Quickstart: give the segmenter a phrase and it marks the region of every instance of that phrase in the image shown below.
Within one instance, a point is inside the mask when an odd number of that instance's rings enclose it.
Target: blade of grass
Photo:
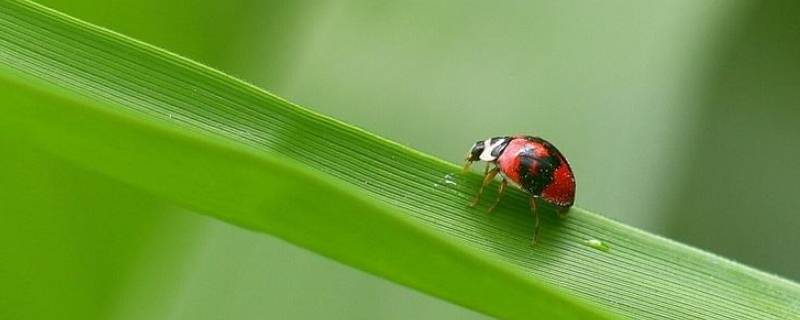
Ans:
[[[547,290],[531,279],[494,261],[474,258],[474,250],[443,240],[441,236],[380,203],[353,192],[341,182],[299,165],[247,147],[238,146],[217,138],[166,127],[114,112],[92,101],[70,98],[68,94],[55,94],[41,90],[47,85],[30,86],[37,80],[27,80],[27,84],[0,78],[0,88],[14,93],[4,99],[20,120],[5,123],[19,133],[17,138],[53,153],[89,170],[114,177],[190,208],[253,230],[274,234],[316,251],[378,273],[400,282],[434,293],[444,290],[457,302],[476,307],[489,303],[493,305],[484,311],[504,317],[519,318],[532,311],[519,307],[529,298],[547,301],[554,307],[546,313],[554,317],[595,318],[596,314],[582,305]],[[466,281],[476,274],[486,274],[492,277]]]
[[[0,57],[2,93],[10,98],[3,103],[3,124],[11,127],[30,144],[60,155],[80,165],[128,183],[192,209],[250,229],[273,234],[343,262],[487,314],[508,318],[607,318],[616,316],[640,319],[659,318],[755,319],[795,317],[800,311],[800,288],[797,284],[603,218],[576,207],[563,222],[551,212],[544,213],[540,248],[532,249],[528,245],[532,226],[523,193],[513,192],[491,218],[464,206],[477,185],[476,175],[459,176],[457,167],[304,109],[216,71],[152,47],[27,2],[5,1],[0,2]],[[584,245],[584,240],[599,239],[610,248],[606,253]]]

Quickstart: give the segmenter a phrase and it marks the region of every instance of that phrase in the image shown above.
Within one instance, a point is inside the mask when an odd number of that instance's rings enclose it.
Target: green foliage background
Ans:
[[[800,257],[785,245],[797,242],[800,221],[796,181],[800,181],[798,108],[800,76],[799,6],[770,3],[674,1],[670,2],[527,2],[509,3],[408,1],[404,2],[340,1],[330,2],[199,1],[190,5],[177,1],[119,1],[113,2],[45,0],[39,2],[88,21],[162,47],[243,78],[288,99],[456,163],[473,140],[510,133],[532,133],[550,138],[569,156],[579,180],[578,205],[794,280],[800,279]],[[19,293],[17,303],[63,315],[91,312],[99,318],[153,318],[198,319],[274,317],[407,318],[483,318],[477,314],[359,272],[274,239],[248,232],[166,204],[134,189],[32,151],[0,129],[0,143],[7,157],[0,157],[0,201],[4,219],[0,225],[0,254],[7,258],[4,268],[35,274],[36,283],[3,283],[4,288],[29,288]],[[63,301],[63,308],[52,308],[53,301]]]

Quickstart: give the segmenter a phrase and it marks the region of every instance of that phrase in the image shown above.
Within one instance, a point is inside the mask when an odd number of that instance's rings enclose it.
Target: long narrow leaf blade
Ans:
[[[77,163],[197,211],[255,230],[273,234],[348,264],[482,312],[505,318],[607,318],[615,316],[639,319],[688,318],[731,319],[795,318],[800,310],[800,285],[611,221],[576,207],[564,221],[551,212],[543,212],[541,243],[536,249],[529,246],[532,226],[524,194],[513,191],[491,217],[465,206],[477,186],[478,176],[460,174],[457,167],[309,111],[214,70],[28,2],[1,1],[0,10],[0,92],[14,101],[4,105],[2,122],[36,145]],[[584,243],[593,239],[603,240],[601,251]]]

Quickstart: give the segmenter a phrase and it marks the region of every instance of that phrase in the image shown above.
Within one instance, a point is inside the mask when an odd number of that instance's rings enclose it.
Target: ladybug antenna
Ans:
[[[473,161],[469,161],[469,155],[466,159],[466,161],[463,167],[463,172],[465,172],[469,171],[471,164],[472,166]]]

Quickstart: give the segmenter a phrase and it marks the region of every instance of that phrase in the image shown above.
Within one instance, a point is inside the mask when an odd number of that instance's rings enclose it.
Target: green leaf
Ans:
[[[623,318],[644,319],[667,318],[742,319],[791,318],[800,313],[800,285],[621,224],[575,207],[566,219],[560,220],[553,212],[544,209],[540,245],[531,249],[532,223],[524,193],[511,190],[494,215],[485,214],[486,204],[472,210],[465,206],[477,187],[479,176],[461,174],[458,167],[302,108],[210,68],[28,2],[4,1],[0,3],[0,92],[3,96],[1,132],[93,172],[108,176],[182,206],[255,231],[271,234],[342,262],[486,314],[504,318],[585,319]]]

